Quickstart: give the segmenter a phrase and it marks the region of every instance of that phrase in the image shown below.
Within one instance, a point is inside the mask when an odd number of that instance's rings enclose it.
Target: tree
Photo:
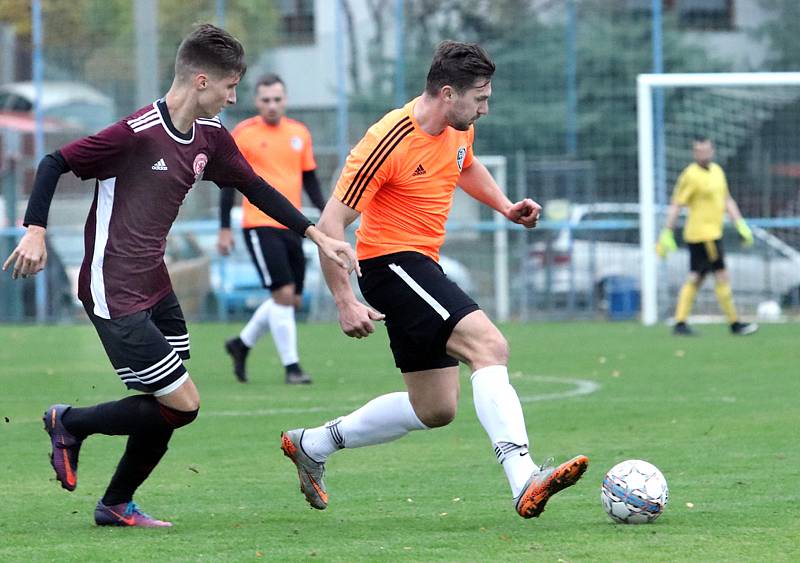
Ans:
[[[135,42],[132,4],[131,0],[49,0],[42,3],[43,43],[46,79],[72,79],[90,82],[115,98],[121,113],[135,109],[132,82],[136,79],[134,58]],[[160,88],[165,92],[172,77],[173,58],[180,41],[191,29],[194,23],[215,22],[215,0],[184,0],[176,2],[162,0],[158,3],[152,24],[158,26],[159,44],[159,60],[152,63],[159,66]],[[278,17],[274,3],[261,0],[228,0],[225,16],[225,28],[243,42],[250,61],[254,55],[275,44]],[[2,19],[14,25],[19,43],[23,45],[31,43],[31,12],[29,0],[0,0],[0,12]]]
[[[773,14],[773,17],[764,22],[756,34],[759,38],[767,40],[770,47],[770,52],[766,62],[768,68],[764,70],[783,71],[795,70],[800,59],[800,3],[795,0],[760,0],[760,6],[767,12]]]
[[[527,0],[409,0],[406,4],[406,30],[407,92],[420,92],[424,86],[425,77],[435,45],[445,38],[479,42],[492,56],[497,66],[490,105],[490,116],[476,123],[476,153],[511,155],[523,150],[530,159],[566,157],[566,21],[562,2],[535,2]],[[622,9],[610,10],[607,0],[585,0],[577,3],[577,44],[576,48],[578,152],[575,158],[595,161],[601,193],[604,186],[618,194],[624,189],[633,197],[637,186],[636,80],[636,75],[652,69],[651,22],[647,15]],[[664,18],[664,48],[665,70],[673,72],[724,70],[724,62],[710,60],[701,47],[689,43],[672,19]],[[367,108],[374,118],[391,106],[391,87],[369,89],[382,95],[358,98],[358,107]],[[378,77],[392,76],[390,72],[375,72]]]

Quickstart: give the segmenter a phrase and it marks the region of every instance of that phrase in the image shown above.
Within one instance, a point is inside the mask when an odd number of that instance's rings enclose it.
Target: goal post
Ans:
[[[800,72],[765,72],[761,73],[691,73],[677,74],[640,74],[637,79],[637,106],[639,197],[640,212],[641,290],[642,324],[653,325],[658,321],[658,266],[654,250],[658,228],[657,219],[661,215],[656,208],[656,183],[655,133],[657,125],[653,110],[653,96],[656,91],[664,91],[671,88],[694,88],[769,87],[800,86]]]

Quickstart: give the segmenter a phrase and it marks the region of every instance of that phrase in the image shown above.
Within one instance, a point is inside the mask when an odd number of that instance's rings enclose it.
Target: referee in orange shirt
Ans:
[[[286,384],[309,384],[312,378],[300,367],[297,345],[295,309],[300,304],[305,274],[305,259],[302,247],[302,238],[258,209],[245,197],[243,201],[242,226],[246,245],[264,286],[271,291],[271,297],[259,307],[238,336],[225,342],[225,350],[233,359],[235,377],[242,382],[247,382],[246,359],[249,351],[266,331],[270,331],[285,371]],[[257,174],[274,186],[300,210],[302,206],[302,189],[306,191],[313,204],[322,211],[325,203],[315,171],[316,167],[310,133],[304,124],[285,116],[287,102],[285,85],[277,74],[267,74],[257,81],[255,103],[259,114],[240,123],[232,132],[238,147]],[[218,239],[218,249],[223,256],[229,254],[234,244],[230,218],[235,190],[226,188],[221,193],[221,227]]]
[[[302,491],[313,508],[325,509],[329,498],[323,480],[325,460],[338,449],[375,445],[400,438],[412,431],[444,426],[454,420],[460,391],[458,362],[469,366],[475,409],[510,484],[515,512],[525,518],[538,517],[551,495],[576,483],[588,466],[588,457],[580,455],[557,466],[535,464],[529,452],[529,440],[519,397],[509,382],[507,366],[509,347],[505,338],[478,305],[445,275],[437,262],[456,185],[512,222],[535,228],[542,207],[528,197],[512,204],[473,153],[474,122],[487,113],[495,65],[479,45],[446,41],[438,45],[429,71],[425,91],[403,107],[392,111],[371,127],[350,154],[318,227],[331,237],[343,240],[345,227],[361,216],[357,236],[357,254],[361,270],[360,288],[370,307],[356,300],[347,275],[338,275],[330,261],[322,259],[322,268],[337,303],[340,325],[347,335],[358,338],[370,336],[375,321],[384,319],[396,365],[402,373],[407,391],[381,395],[353,412],[315,428],[289,430],[282,434],[282,450],[297,466]],[[381,475],[380,468],[371,468],[370,475]]]

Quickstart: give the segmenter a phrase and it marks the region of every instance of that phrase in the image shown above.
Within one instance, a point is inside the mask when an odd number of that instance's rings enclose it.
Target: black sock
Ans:
[[[161,431],[142,434],[134,434],[129,437],[125,451],[102,499],[103,504],[110,506],[131,501],[136,490],[146,479],[167,451],[167,447],[173,431],[166,428]]]
[[[66,429],[78,438],[82,439],[91,434],[119,435],[129,435],[152,432],[164,429],[167,425],[160,411],[159,404],[153,395],[135,395],[116,401],[104,403],[84,408],[73,407],[64,413],[62,420]]]
[[[302,371],[300,367],[299,363],[295,363],[287,365],[286,364],[285,369],[286,373],[298,373]]]

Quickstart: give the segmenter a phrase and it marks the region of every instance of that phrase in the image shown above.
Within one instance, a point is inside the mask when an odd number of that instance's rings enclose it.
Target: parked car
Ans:
[[[233,207],[232,222],[234,226],[235,245],[231,255],[224,257],[219,255],[216,247],[219,223],[215,220],[191,221],[178,227],[192,232],[200,246],[211,259],[211,291],[212,301],[209,305],[209,313],[216,311],[219,316],[237,315],[242,316],[250,314],[267,298],[267,294],[254,267],[241,235],[241,207]],[[303,249],[307,265],[300,314],[309,315],[316,319],[326,319],[335,316],[335,305],[326,284],[320,267],[317,248],[311,240],[303,239]],[[468,293],[474,290],[475,282],[465,266],[458,261],[446,256],[440,256],[440,264],[447,275]],[[312,220],[318,219],[318,210],[304,208],[303,213]],[[358,284],[352,284],[358,295]]]
[[[111,98],[85,83],[75,82],[43,81],[41,104],[43,116],[44,152],[48,153],[77,138],[94,133],[116,120],[115,104]],[[33,181],[35,169],[38,165],[34,135],[37,125],[33,114],[35,95],[35,88],[33,82],[16,82],[0,85],[0,169],[5,167],[9,158],[16,160],[16,172],[21,194],[27,194]],[[81,193],[85,190],[78,178],[70,174],[62,179],[59,186],[59,194]]]
[[[635,203],[572,204],[566,221],[558,229],[539,232],[539,239],[530,245],[528,257],[523,263],[527,271],[522,273],[528,281],[528,290],[540,295],[547,295],[557,303],[564,304],[571,298],[578,304],[602,303],[608,281],[625,277],[640,280],[641,252],[639,242],[639,205]],[[800,285],[800,252],[762,228],[752,227],[755,242],[751,249],[742,248],[738,234],[732,225],[726,224],[723,237],[726,265],[731,277],[736,297],[757,299],[784,296]],[[688,249],[683,242],[680,228],[675,231],[680,247],[659,266],[666,275],[669,292],[677,291],[687,277],[689,263]]]
[[[43,81],[42,86],[41,108],[44,118],[54,127],[59,124],[83,134],[96,132],[115,120],[115,105],[111,98],[85,83],[66,81]],[[32,120],[36,92],[34,82],[16,82],[0,85],[0,113],[9,118],[14,117]]]
[[[180,301],[184,313],[189,317],[197,317],[205,312],[206,301],[210,290],[210,261],[190,232],[171,232],[167,240],[165,259],[174,290]],[[62,265],[68,281],[67,286],[72,304],[77,311],[82,308],[77,298],[79,270],[84,256],[84,240],[82,227],[55,227],[49,230],[48,241],[52,249],[49,249],[48,268],[56,262]]]

